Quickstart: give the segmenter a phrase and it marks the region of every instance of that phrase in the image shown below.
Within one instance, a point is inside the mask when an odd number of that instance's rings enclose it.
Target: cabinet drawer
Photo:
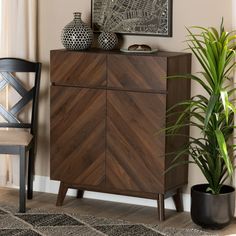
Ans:
[[[167,76],[167,58],[160,57],[154,56],[120,55],[108,55],[108,61],[107,59],[108,69],[108,87],[122,89],[126,90],[143,91],[161,91],[166,90],[166,81],[165,77]]]
[[[106,86],[106,54],[90,53],[80,52],[66,51],[60,50],[62,51],[51,51],[51,82],[57,85],[79,86],[90,87],[102,87]]]

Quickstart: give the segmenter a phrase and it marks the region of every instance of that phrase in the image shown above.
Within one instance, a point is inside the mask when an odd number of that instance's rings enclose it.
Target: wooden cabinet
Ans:
[[[177,102],[186,99],[190,96],[190,82],[186,80],[167,80],[165,76],[190,73],[191,63],[191,55],[183,53],[160,52],[153,54],[127,54],[116,51],[112,52],[107,52],[95,50],[80,52],[61,50],[53,50],[51,54],[51,151],[51,179],[61,181],[57,204],[62,205],[68,188],[75,188],[79,190],[78,195],[82,196],[84,190],[88,190],[157,199],[160,220],[164,220],[164,198],[173,196],[178,211],[182,210],[180,191],[181,187],[187,183],[187,166],[180,166],[166,173],[165,172],[170,166],[171,159],[165,154],[175,150],[186,142],[189,131],[187,127],[181,131],[186,137],[170,138],[160,131],[170,120],[166,118],[166,110]]]

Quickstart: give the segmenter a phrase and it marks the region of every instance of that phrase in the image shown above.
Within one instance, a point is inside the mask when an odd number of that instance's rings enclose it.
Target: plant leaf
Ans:
[[[227,147],[223,133],[217,128],[215,131],[216,137],[217,137],[217,141],[219,146],[219,150],[224,161],[227,168],[227,173],[228,171],[229,176],[232,176],[233,172],[233,166],[231,162],[229,155],[228,157],[228,152]]]
[[[215,106],[218,99],[218,95],[214,94],[212,94],[209,100],[208,107],[207,106],[206,116],[204,124],[205,129],[203,130],[205,130],[208,124],[213,111]]]
[[[223,90],[221,92],[221,99],[224,107],[226,122],[228,125],[229,111],[229,104],[228,95],[227,91]]]

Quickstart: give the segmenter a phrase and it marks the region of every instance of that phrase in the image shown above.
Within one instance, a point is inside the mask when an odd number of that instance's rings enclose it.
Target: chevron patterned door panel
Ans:
[[[66,183],[93,186],[101,185],[105,180],[105,126],[106,104],[106,91],[102,90],[56,86],[51,86],[51,178],[53,179],[62,181]]]
[[[163,191],[164,181],[164,174],[163,176],[164,169],[165,137],[164,132],[159,132],[165,125],[165,103],[166,95],[133,92],[113,91],[108,91],[107,100],[107,147],[106,170],[106,182],[109,187],[124,190],[129,190],[139,192],[159,193]]]

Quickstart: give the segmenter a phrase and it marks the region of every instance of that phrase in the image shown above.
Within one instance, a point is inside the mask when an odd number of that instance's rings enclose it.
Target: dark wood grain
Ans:
[[[167,108],[168,109],[178,102],[183,101],[190,98],[191,89],[190,87],[192,82],[188,79],[169,79],[168,82]],[[172,169],[165,174],[165,185],[166,190],[170,190],[178,187],[187,184],[188,180],[188,165],[180,165]],[[174,57],[168,59],[168,75],[174,75],[187,74],[191,73],[191,55],[187,54],[180,57]],[[180,130],[179,134],[183,136],[177,136],[173,137],[169,136],[166,137],[166,153],[171,153],[175,152],[179,150],[188,142],[189,138],[189,126],[187,126]],[[175,111],[179,112],[174,116],[166,118],[166,123],[169,125],[174,122],[175,122],[178,117],[183,110],[183,107]],[[172,161],[175,155],[167,155],[165,159],[165,165],[167,170],[172,164]],[[188,155],[184,155],[181,160],[183,161],[188,159]]]
[[[173,198],[174,202],[177,212],[182,212],[184,211],[183,202],[181,189],[177,189],[176,194],[173,195]]]
[[[165,219],[165,210],[164,210],[165,208],[164,203],[165,205],[164,198],[165,200],[164,194],[158,194],[158,202],[157,200],[158,208],[158,213],[159,221],[164,221]]]
[[[52,82],[58,85],[85,86],[106,86],[106,55],[102,54],[93,53],[89,54],[84,52],[79,53],[71,51],[51,51],[51,82]]]
[[[162,91],[166,90],[166,80],[165,78],[167,74],[167,60],[165,57],[161,57],[151,56],[147,57],[130,55],[119,55],[108,55],[108,60],[107,62],[108,66],[107,70],[108,88],[118,88],[123,90],[125,89],[132,90],[136,90],[149,91],[147,90],[156,91]]]
[[[163,185],[164,187],[164,158],[165,140],[164,133],[158,133],[165,125],[165,95],[136,93],[117,91],[108,91],[107,100],[107,148],[106,169],[107,185],[117,189],[150,192],[164,192]]]
[[[180,131],[187,137],[166,137],[164,131],[159,132],[167,123],[175,121],[176,116],[171,119],[166,118],[166,110],[178,102],[188,98],[190,94],[190,81],[184,80],[167,80],[165,76],[191,73],[191,54],[164,52],[160,52],[152,54],[126,54],[116,51],[108,52],[92,49],[85,52],[70,52],[63,50],[51,51],[51,80],[53,85],[51,92],[51,178],[62,181],[68,186],[79,190],[79,198],[84,190],[94,191],[156,199],[158,203],[158,212],[160,220],[164,220],[165,216],[164,205],[164,198],[174,196],[177,210],[181,210],[179,189],[187,183],[187,166],[182,166],[165,173],[171,164],[172,156],[165,156],[166,153],[175,151],[188,140],[188,127]]]
[[[56,205],[57,206],[62,206],[64,200],[67,192],[68,190],[68,185],[63,182],[60,182],[60,184],[58,194]]]
[[[86,191],[86,190],[96,192],[106,193],[111,194],[124,195],[128,196],[139,197],[144,198],[157,200],[157,194],[155,193],[143,192],[131,190],[125,190],[117,189],[116,187],[112,187],[108,185],[101,185],[95,186],[87,185],[75,184],[71,183],[67,185],[71,186],[69,187],[76,190],[78,189]],[[170,197],[175,194],[172,192],[168,192],[168,196]]]
[[[51,178],[62,181],[66,183],[73,183],[90,185],[95,186],[103,184],[105,180],[105,114],[106,92],[101,90],[96,90],[73,88],[56,86],[52,86],[51,89]]]

